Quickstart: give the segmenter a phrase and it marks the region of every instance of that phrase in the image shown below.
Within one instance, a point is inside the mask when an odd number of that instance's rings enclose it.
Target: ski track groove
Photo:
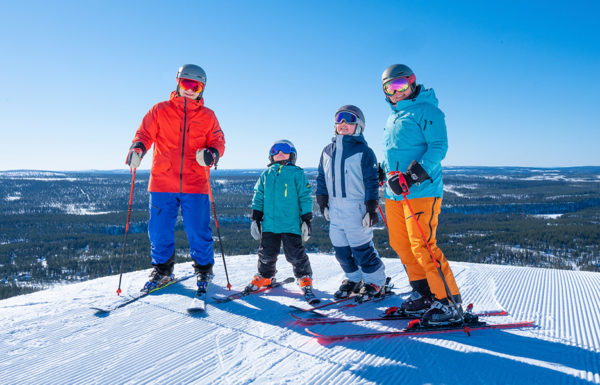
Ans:
[[[300,326],[287,327],[292,317],[285,317],[287,307],[277,303],[277,291],[219,308],[209,303],[207,317],[190,315],[185,310],[194,285],[186,281],[159,295],[150,296],[102,318],[93,317],[90,310],[78,306],[65,313],[52,306],[53,301],[28,300],[37,296],[32,295],[25,301],[43,312],[45,306],[52,311],[37,317],[31,315],[13,316],[0,314],[0,321],[7,319],[8,330],[0,332],[2,343],[0,351],[10,361],[1,363],[0,383],[113,383],[117,384],[162,383],[267,383],[290,384],[307,383],[352,384],[439,382],[446,375],[449,383],[460,381],[465,374],[447,374],[444,365],[425,371],[418,366],[431,361],[431,354],[443,350],[472,355],[471,348],[489,355],[484,339],[457,334],[440,337],[408,337],[350,341],[323,346],[305,334]],[[600,351],[600,316],[597,303],[600,292],[600,276],[596,273],[455,263],[451,263],[464,296],[477,305],[475,310],[506,309],[513,320],[533,320],[541,327],[532,331],[490,331],[488,343],[502,345],[503,336],[513,335],[559,342],[563,345],[587,350],[579,353],[582,367],[543,361],[544,354],[531,356],[532,364],[559,368],[547,374],[548,378],[567,384],[578,383],[582,380],[600,384],[600,363],[597,355]],[[320,267],[328,280],[316,281],[317,288],[332,293],[342,275],[329,269],[332,259],[320,262],[312,261],[317,276]],[[473,383],[516,383],[518,376],[510,372],[501,379],[491,380],[485,375],[499,372],[496,367],[485,364]],[[255,258],[246,258],[230,276],[232,282],[245,282],[255,268]],[[395,284],[408,283],[402,265],[385,261]],[[384,330],[395,327],[361,322],[358,328]],[[290,276],[289,266],[285,266],[277,276]],[[20,306],[10,305],[0,307],[6,313]],[[345,316],[364,308],[338,311]],[[149,353],[153,347],[160,347],[158,358]],[[79,303],[91,300],[78,292]],[[246,302],[265,308],[257,309],[246,306]],[[498,361],[520,359],[510,355]],[[264,313],[272,307],[275,312],[269,317]],[[135,290],[130,279],[127,290]],[[561,370],[570,374],[557,377]],[[294,289],[287,289],[283,295],[289,295]],[[375,307],[386,307],[386,300]],[[144,273],[136,272],[134,277],[142,277]],[[170,370],[161,370],[167,362]],[[500,357],[507,356],[499,349]]]

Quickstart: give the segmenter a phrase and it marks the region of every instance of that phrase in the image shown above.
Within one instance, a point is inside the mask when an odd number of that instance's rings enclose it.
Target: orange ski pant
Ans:
[[[405,201],[397,201],[386,199],[385,209],[388,225],[390,245],[399,256],[405,267],[410,282],[426,279],[431,291],[438,300],[447,298],[446,289],[425,242]],[[442,251],[437,245],[436,233],[442,200],[441,198],[422,198],[410,199],[409,202],[433,253],[440,265],[441,269],[452,295],[456,297],[460,294],[452,271],[447,260]]]

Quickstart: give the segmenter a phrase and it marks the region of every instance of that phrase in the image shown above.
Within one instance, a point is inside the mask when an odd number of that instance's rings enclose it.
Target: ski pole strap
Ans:
[[[402,195],[406,198],[406,195],[410,194],[409,193],[409,188],[405,177],[402,172],[398,171],[390,171],[388,174],[388,181],[392,176],[396,176],[398,177],[398,181],[400,186]]]

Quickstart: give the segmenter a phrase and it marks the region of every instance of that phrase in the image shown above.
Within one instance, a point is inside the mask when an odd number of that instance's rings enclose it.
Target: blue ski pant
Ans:
[[[191,258],[201,265],[214,264],[214,256],[212,232],[210,226],[210,202],[207,194],[199,194],[150,192],[150,215],[148,231],[151,247],[152,265],[165,263],[173,255],[175,248],[175,227],[180,207],[190,249]]]
[[[386,278],[385,267],[372,241],[374,229],[362,227],[362,219],[366,212],[366,208],[363,201],[335,198],[330,198],[330,224],[329,235],[335,251],[336,258],[349,280],[356,282],[363,280],[367,283],[372,283],[380,286],[384,284]]]

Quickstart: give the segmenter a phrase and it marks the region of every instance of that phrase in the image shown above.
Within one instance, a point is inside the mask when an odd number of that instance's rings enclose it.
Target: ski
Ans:
[[[343,304],[335,309],[350,308],[355,307],[363,303],[378,302],[383,300],[391,296],[396,295],[393,291],[392,293],[393,285],[389,285],[390,277],[387,277],[385,284],[386,289],[383,296],[370,298],[363,298],[359,295],[353,295],[330,302],[309,308],[303,308],[299,306],[293,305],[289,305],[292,309],[304,312],[309,312],[315,315],[322,317],[327,317],[327,314],[317,311],[320,309],[331,306],[340,304],[347,301],[352,300],[354,303]]]
[[[195,274],[192,274],[177,278],[176,278],[159,287],[157,287],[149,291],[141,291],[134,295],[130,295],[128,298],[124,296],[123,300],[113,304],[106,307],[92,306],[90,308],[96,311],[97,314],[105,314],[128,305],[140,299],[145,297],[150,294],[167,287],[175,283],[184,281],[193,277],[195,277]]]
[[[295,278],[289,277],[282,281],[277,281],[271,285],[265,287],[254,291],[243,291],[229,295],[226,297],[211,297],[218,303],[225,303],[234,300],[242,298],[246,296],[255,294],[263,292],[295,281]]]
[[[325,324],[347,323],[362,322],[379,321],[410,320],[419,319],[419,316],[401,315],[384,315],[379,317],[346,319],[340,318],[307,318],[301,317],[295,314],[291,314],[297,321],[298,324],[306,325]],[[505,316],[509,314],[505,311],[486,311],[473,314],[476,316],[484,316],[488,317],[493,316]]]
[[[383,331],[367,333],[345,334],[331,335],[321,334],[313,331],[308,328],[304,328],[306,332],[320,340],[327,341],[337,341],[351,339],[370,339],[384,337],[413,336],[419,336],[436,334],[464,332],[470,336],[471,331],[490,329],[511,329],[535,327],[534,321],[529,321],[509,323],[492,324],[488,324],[484,322],[476,321],[464,325],[428,326],[421,325],[417,321],[417,326],[411,326],[399,331]]]
[[[202,292],[197,292],[187,309],[187,312],[193,314],[206,312],[207,291],[200,291]]]

